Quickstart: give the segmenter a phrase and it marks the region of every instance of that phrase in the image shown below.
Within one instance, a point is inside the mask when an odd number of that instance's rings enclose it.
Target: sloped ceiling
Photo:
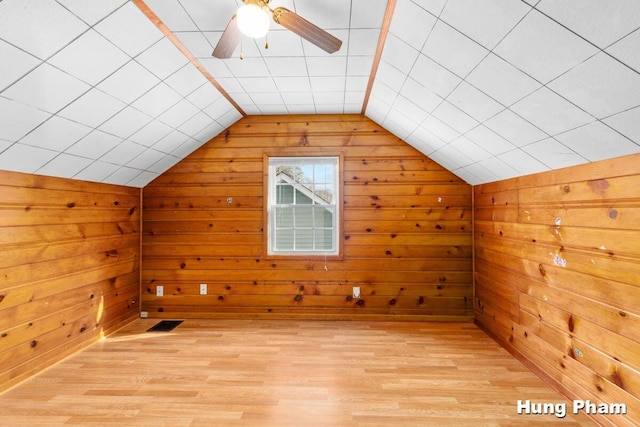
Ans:
[[[531,1],[501,0],[271,0],[271,6],[285,6],[343,40],[342,49],[331,56],[274,23],[267,40],[244,39],[234,57],[223,61],[210,55],[240,0],[0,0],[0,169],[142,187],[244,115],[362,113],[470,183],[477,184],[640,152],[640,1],[552,0]]]

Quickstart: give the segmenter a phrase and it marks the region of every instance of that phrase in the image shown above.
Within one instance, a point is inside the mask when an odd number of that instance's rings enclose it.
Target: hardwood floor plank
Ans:
[[[589,426],[594,424],[584,414],[572,415],[568,401],[545,384],[472,323],[455,323],[213,319],[207,320],[187,319],[171,332],[145,332],[158,320],[141,318],[100,342],[52,367],[41,374],[0,395],[0,426],[32,425],[135,426],[169,425],[174,426],[303,426],[500,426],[537,425]],[[565,419],[552,415],[517,415],[517,399],[539,402],[567,403],[569,410]]]

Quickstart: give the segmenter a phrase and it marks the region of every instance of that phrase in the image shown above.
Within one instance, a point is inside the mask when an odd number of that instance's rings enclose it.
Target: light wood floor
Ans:
[[[566,402],[473,324],[358,322],[280,320],[187,320],[170,333],[145,333],[157,320],[146,319],[134,322],[114,335],[67,359],[36,377],[0,395],[0,426],[94,425],[107,426],[427,426],[491,426],[540,425],[584,426],[592,424],[584,415],[568,414],[564,420],[551,415],[517,415],[517,399],[557,403]]]

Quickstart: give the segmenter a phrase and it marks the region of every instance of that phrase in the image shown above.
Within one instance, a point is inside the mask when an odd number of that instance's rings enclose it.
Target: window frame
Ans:
[[[340,151],[331,151],[324,149],[317,150],[308,148],[302,150],[298,149],[285,149],[269,151],[265,152],[263,156],[263,198],[264,202],[263,237],[263,257],[270,259],[284,258],[287,259],[295,258],[333,260],[337,259],[342,261],[343,257],[343,191],[344,187],[343,168],[343,153]],[[335,202],[336,211],[338,215],[335,226],[337,229],[335,233],[336,237],[337,253],[315,253],[300,251],[301,252],[272,253],[271,248],[272,226],[270,211],[271,207],[270,190],[271,184],[269,167],[271,158],[313,158],[316,157],[321,158],[333,157],[337,158],[337,179],[336,184],[337,198]]]

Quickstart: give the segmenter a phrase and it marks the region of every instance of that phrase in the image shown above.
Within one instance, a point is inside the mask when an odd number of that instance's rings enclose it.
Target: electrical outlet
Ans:
[[[140,317],[143,318],[148,318],[148,312],[146,311],[141,311],[140,313]]]
[[[163,286],[157,286],[156,289],[156,296],[161,297],[163,296]]]
[[[206,295],[207,293],[207,284],[200,284],[200,295]]]
[[[352,290],[353,294],[353,298],[360,298],[360,287],[353,287]]]

